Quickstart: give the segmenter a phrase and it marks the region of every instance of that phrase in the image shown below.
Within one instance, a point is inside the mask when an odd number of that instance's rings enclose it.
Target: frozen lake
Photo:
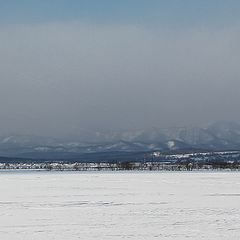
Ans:
[[[240,240],[240,172],[131,172],[120,172],[116,173],[108,172],[26,172],[0,172],[0,240],[73,240],[77,239],[88,240],[102,240],[129,239],[134,240],[173,239]]]

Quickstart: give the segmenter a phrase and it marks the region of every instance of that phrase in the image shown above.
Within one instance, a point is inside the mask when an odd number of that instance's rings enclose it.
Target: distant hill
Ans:
[[[240,124],[236,123],[221,122],[212,124],[205,128],[186,127],[174,128],[152,128],[148,130],[126,131],[93,132],[89,131],[81,131],[73,141],[27,135],[0,136],[0,156],[12,158],[43,159],[58,159],[97,158],[99,156],[107,158],[126,155],[131,156],[136,156],[140,153],[156,151],[172,152],[181,151],[195,151],[204,150],[209,151],[236,150],[240,150]]]

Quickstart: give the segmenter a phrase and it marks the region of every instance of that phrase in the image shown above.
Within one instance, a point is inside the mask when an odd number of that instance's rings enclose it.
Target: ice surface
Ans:
[[[84,172],[0,172],[0,240],[73,240],[77,239],[90,240],[103,240],[130,239],[134,240],[173,239],[240,240],[240,172],[153,172]]]

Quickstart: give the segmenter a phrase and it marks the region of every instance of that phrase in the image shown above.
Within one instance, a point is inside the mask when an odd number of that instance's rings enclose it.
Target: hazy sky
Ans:
[[[47,135],[60,135],[77,133],[81,129],[119,129],[148,128],[153,126],[164,127],[173,126],[200,125],[219,120],[240,121],[239,103],[240,99],[240,16],[240,0],[123,0],[119,1],[107,0],[14,0],[0,1],[0,133],[10,132]]]

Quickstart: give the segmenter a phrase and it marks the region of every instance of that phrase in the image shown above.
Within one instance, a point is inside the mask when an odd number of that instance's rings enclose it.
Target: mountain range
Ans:
[[[76,159],[80,156],[90,154],[98,155],[112,153],[118,154],[128,153],[132,153],[160,151],[166,152],[187,151],[197,151],[202,150],[207,151],[240,150],[240,123],[218,122],[203,128],[199,127],[188,127],[162,128],[153,128],[146,130],[124,131],[83,131],[79,133],[77,139],[75,136],[74,141],[68,140],[61,140],[48,137],[43,137],[28,135],[0,135],[0,156],[7,157],[42,159]]]

